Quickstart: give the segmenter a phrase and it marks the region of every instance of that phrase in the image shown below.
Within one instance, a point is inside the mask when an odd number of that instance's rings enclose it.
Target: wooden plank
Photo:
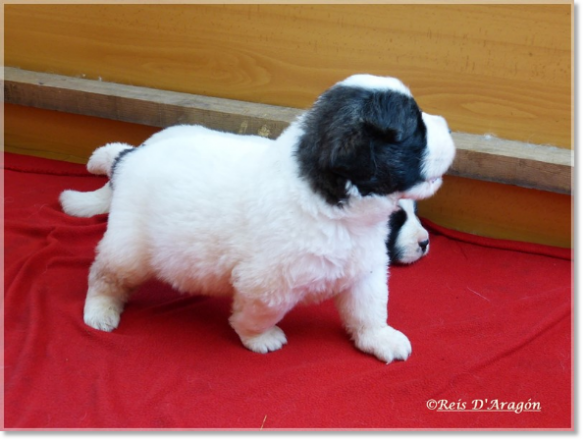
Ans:
[[[9,103],[92,116],[158,127],[167,127],[171,125],[186,123],[197,123],[215,129],[237,133],[256,134],[276,137],[302,110],[176,92],[90,80],[59,75],[48,74],[5,67],[5,101]]]
[[[298,109],[152,89],[29,71],[6,67],[5,72],[5,101],[9,103],[160,127],[183,123],[197,123],[216,129],[237,133],[256,134],[274,138],[303,111]],[[462,133],[453,133],[458,150],[458,154],[449,174],[464,177],[515,185],[560,193],[571,194],[572,188],[573,152],[570,150]]]
[[[572,193],[572,176],[574,161],[574,152],[571,150],[501,139],[489,136],[483,136],[461,133],[454,133],[453,137],[458,150],[456,158],[449,172],[450,175],[515,185],[530,188],[568,194]]]

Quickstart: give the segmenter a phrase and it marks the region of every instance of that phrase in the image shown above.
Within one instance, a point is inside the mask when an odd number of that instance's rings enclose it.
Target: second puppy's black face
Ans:
[[[428,232],[422,225],[417,215],[417,208],[416,201],[401,199],[398,204],[398,208],[391,215],[389,219],[389,234],[386,243],[389,257],[392,264],[411,264],[426,255],[429,250],[429,236]]]
[[[333,87],[324,93],[305,116],[302,122],[303,133],[296,152],[299,163],[301,175],[309,181],[313,189],[332,205],[342,205],[349,197],[349,189],[353,185],[362,196],[371,195],[386,195],[407,190],[427,179],[423,174],[424,162],[427,155],[427,133],[421,112],[413,98],[403,93],[389,89],[370,89],[340,84]]]

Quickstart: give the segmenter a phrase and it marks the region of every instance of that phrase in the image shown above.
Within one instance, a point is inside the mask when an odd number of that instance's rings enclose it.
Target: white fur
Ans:
[[[399,80],[397,78],[376,76],[368,74],[355,74],[336,84],[339,85],[375,90],[393,90],[401,93],[405,95],[411,96],[410,90]]]
[[[104,214],[110,212],[110,205],[112,197],[112,190],[110,184],[106,183],[103,187],[91,192],[82,192],[71,190],[63,191],[60,196],[60,202],[63,209],[68,214],[79,217],[90,217],[99,214]]]
[[[90,272],[84,319],[89,326],[109,332],[118,326],[121,312],[132,288],[152,277],[158,277],[181,291],[201,294],[233,296],[233,310],[229,321],[246,348],[262,353],[279,349],[287,342],[284,332],[276,325],[298,302],[321,301],[334,296],[342,319],[356,346],[386,362],[408,358],[412,349],[405,335],[387,325],[388,267],[385,240],[388,233],[388,218],[402,194],[363,197],[354,191],[346,205],[338,206],[329,204],[312,190],[300,177],[294,154],[297,141],[302,132],[299,118],[275,142],[255,136],[242,136],[214,131],[198,126],[178,126],[156,134],[135,151],[128,154],[115,167],[112,195],[88,193],[88,208],[97,206],[89,200],[97,196],[112,199],[107,230],[97,249],[98,254]],[[415,190],[418,197],[428,197],[439,187],[434,181]],[[66,202],[65,212],[77,215],[82,211]],[[440,163],[435,155],[444,153],[436,149],[428,154],[428,161]],[[362,78],[351,80],[352,84],[361,84]],[[385,87],[396,87],[394,80]]]
[[[445,170],[445,162],[451,164],[454,159],[456,150],[447,122],[442,116],[432,115],[422,112],[422,117],[427,129],[427,138],[428,146],[427,159],[424,170],[425,175],[433,180],[439,181]]]

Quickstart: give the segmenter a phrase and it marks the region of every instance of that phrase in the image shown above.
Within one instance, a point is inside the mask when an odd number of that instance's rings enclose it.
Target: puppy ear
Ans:
[[[375,163],[367,134],[364,134],[361,113],[365,101],[369,94],[359,89],[340,87],[334,87],[324,93],[302,120],[303,133],[299,140],[296,155],[299,162],[301,175],[308,179],[315,190],[322,195],[331,204],[341,204],[348,199],[348,181],[353,184],[371,179],[375,170]]]
[[[400,93],[375,92],[363,110],[363,120],[366,127],[377,135],[392,143],[400,142],[407,138],[415,132],[420,116],[420,111],[413,98]]]
[[[328,168],[339,175],[353,182],[364,181],[371,179],[375,172],[376,166],[373,151],[368,139],[364,137],[356,128],[352,128],[346,131],[343,138],[338,139],[335,145],[332,146],[327,155]]]

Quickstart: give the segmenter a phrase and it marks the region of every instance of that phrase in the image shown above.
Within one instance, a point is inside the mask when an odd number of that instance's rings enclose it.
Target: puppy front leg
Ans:
[[[287,341],[285,334],[276,324],[284,317],[289,308],[279,305],[268,305],[267,303],[257,299],[249,299],[244,295],[236,293],[233,304],[231,316],[229,322],[240,338],[245,347],[257,353],[265,353],[280,349]]]
[[[387,269],[383,267],[375,270],[372,273],[336,298],[336,303],[343,322],[357,348],[367,353],[373,354],[379,359],[387,363],[397,360],[406,360],[411,352],[411,344],[405,335],[387,324],[387,302],[388,298],[387,275]]]

